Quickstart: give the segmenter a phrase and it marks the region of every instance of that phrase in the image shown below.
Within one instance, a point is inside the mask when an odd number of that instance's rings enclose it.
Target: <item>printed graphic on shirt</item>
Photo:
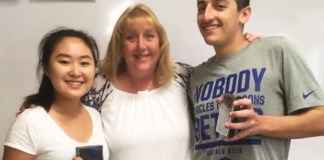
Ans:
[[[312,94],[316,91],[314,90],[310,92],[305,94],[304,92],[303,94],[303,98],[306,99]]]
[[[243,146],[250,145],[261,145],[261,139],[256,137],[246,138],[248,139],[243,139],[233,142],[225,142],[219,133],[217,133],[215,129],[216,127],[218,117],[218,113],[220,105],[215,102],[216,98],[220,97],[225,93],[229,93],[234,95],[238,95],[244,98],[250,98],[254,106],[254,110],[260,115],[264,114],[261,108],[265,103],[267,98],[261,93],[262,85],[262,81],[266,72],[266,68],[251,68],[253,69],[248,69],[222,77],[198,84],[193,91],[194,97],[195,127],[195,144],[194,149],[197,151],[202,150],[206,150],[206,157],[217,155],[241,154],[245,151]]]

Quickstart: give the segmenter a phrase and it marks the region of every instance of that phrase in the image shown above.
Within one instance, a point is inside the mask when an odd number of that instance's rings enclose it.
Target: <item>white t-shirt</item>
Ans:
[[[76,141],[70,138],[55,122],[42,107],[35,107],[37,108],[27,109],[20,115],[16,119],[8,133],[4,145],[11,147],[36,156],[36,160],[70,160],[75,157],[76,151],[76,146],[97,145],[103,145],[103,151],[104,159],[107,160],[109,156],[107,143],[103,134],[101,118],[99,112],[94,109],[89,107],[85,107],[89,113],[92,119],[93,127],[92,135],[88,142],[85,143]]]

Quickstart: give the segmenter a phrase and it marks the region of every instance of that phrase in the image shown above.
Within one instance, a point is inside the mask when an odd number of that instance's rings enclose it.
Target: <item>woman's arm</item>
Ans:
[[[29,154],[25,152],[18,150],[17,149],[6,146],[4,148],[4,152],[3,159],[1,160],[35,160],[37,156]]]

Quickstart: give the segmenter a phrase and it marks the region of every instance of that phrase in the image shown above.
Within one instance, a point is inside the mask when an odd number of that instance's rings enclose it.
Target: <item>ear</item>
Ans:
[[[240,11],[239,22],[240,23],[243,25],[248,22],[249,19],[251,15],[252,11],[251,7],[249,6],[248,6],[244,8]]]
[[[48,68],[47,66],[43,66],[43,74],[47,76],[48,77],[49,77],[49,73]]]

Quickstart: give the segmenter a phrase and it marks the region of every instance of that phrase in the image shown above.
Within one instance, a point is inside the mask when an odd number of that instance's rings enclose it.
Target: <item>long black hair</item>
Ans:
[[[78,30],[71,29],[63,27],[59,27],[51,31],[42,37],[41,41],[38,47],[38,52],[39,56],[37,70],[37,74],[42,76],[41,81],[38,93],[31,95],[26,97],[23,105],[27,108],[32,104],[41,106],[48,112],[54,100],[54,89],[49,77],[44,74],[43,69],[44,67],[48,66],[50,57],[56,46],[59,43],[64,39],[62,38],[70,37],[74,37],[79,38],[88,46],[91,51],[94,58],[95,64],[96,66],[99,59],[99,53],[97,44],[93,37],[82,31]]]

